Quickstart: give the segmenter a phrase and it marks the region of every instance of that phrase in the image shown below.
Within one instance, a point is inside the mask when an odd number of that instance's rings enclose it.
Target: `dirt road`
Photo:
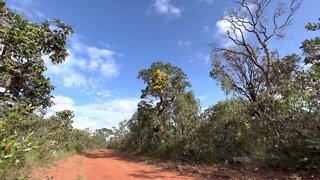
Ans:
[[[43,179],[66,180],[118,180],[141,179],[162,179],[178,179],[182,180],[193,179],[192,177],[181,176],[169,171],[147,165],[140,163],[128,160],[124,158],[119,156],[115,153],[111,151],[107,150],[102,150],[89,153],[84,153],[80,155],[76,155],[68,158],[64,160],[58,161],[56,166],[55,166],[50,169],[37,169],[31,174],[33,174],[31,179]]]

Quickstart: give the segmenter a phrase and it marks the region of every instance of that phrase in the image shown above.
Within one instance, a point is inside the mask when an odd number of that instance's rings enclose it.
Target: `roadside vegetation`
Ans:
[[[0,2],[0,137],[0,179],[25,178],[31,166],[44,162],[49,162],[63,155],[92,149],[107,148],[116,149],[130,154],[187,161],[259,163],[272,166],[299,167],[312,167],[320,164],[320,36],[304,41],[296,45],[305,53],[301,55],[293,53],[282,56],[270,45],[278,40],[285,41],[285,32],[293,21],[295,12],[299,9],[300,1],[290,0],[283,4],[270,0],[243,0],[236,3],[238,9],[231,9],[225,19],[231,26],[225,36],[226,40],[232,42],[232,46],[222,47],[213,42],[211,55],[212,69],[209,75],[221,86],[229,98],[203,110],[193,91],[187,76],[180,68],[166,62],[153,62],[150,67],[139,72],[138,76],[145,84],[137,110],[130,119],[120,122],[119,127],[111,129],[104,128],[93,131],[76,129],[72,127],[73,112],[67,110],[48,116],[45,111],[53,105],[51,92],[54,88],[44,73],[46,69],[44,56],[54,64],[63,63],[68,54],[66,49],[67,38],[74,33],[71,27],[56,19],[39,23],[32,22],[8,9],[4,2]],[[320,20],[315,17],[315,21],[306,25],[306,31],[320,32]]]
[[[26,178],[28,171],[33,166],[42,163],[48,163],[55,159],[66,155],[85,150],[101,148],[105,146],[105,139],[106,129],[102,129],[91,132],[88,130],[80,130],[72,127],[73,112],[67,110],[55,113],[51,116],[46,115],[47,108],[53,105],[51,91],[55,88],[50,84],[50,79],[44,76],[46,68],[44,58],[46,55],[53,64],[63,63],[68,54],[66,49],[67,37],[73,33],[72,28],[57,19],[40,23],[34,23],[15,13],[6,7],[4,2],[0,2],[0,40],[1,44],[0,67],[0,173],[0,179],[13,179]]]
[[[300,6],[301,1],[293,0],[279,4],[275,1],[269,0],[245,0],[234,3],[238,8],[229,10],[225,20],[231,26],[224,38],[234,45],[222,48],[213,42],[211,55],[212,69],[210,75],[223,89],[229,98],[215,104],[204,110],[201,110],[199,101],[191,90],[191,84],[188,80],[187,75],[179,68],[169,63],[159,62],[152,63],[150,68],[141,70],[138,76],[147,86],[142,90],[141,99],[136,112],[131,119],[121,122],[116,136],[111,139],[113,147],[131,154],[138,154],[154,157],[193,161],[211,162],[215,161],[243,163],[255,163],[273,166],[298,167],[311,167],[320,163],[320,85],[319,36],[312,39],[308,39],[297,45],[305,53],[301,56],[293,53],[282,56],[270,44],[280,40],[285,42],[285,32],[293,21],[294,15]],[[305,27],[306,31],[320,31],[320,22],[315,19],[315,23],[308,23]]]

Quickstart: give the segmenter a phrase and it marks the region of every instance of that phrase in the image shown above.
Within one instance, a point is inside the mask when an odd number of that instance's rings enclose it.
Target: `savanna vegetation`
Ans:
[[[257,162],[274,165],[293,166],[319,165],[320,161],[320,36],[304,41],[297,45],[304,53],[300,55],[294,53],[280,56],[277,50],[272,47],[270,43],[285,38],[285,32],[293,21],[295,12],[299,9],[300,1],[292,0],[279,4],[271,0],[243,0],[236,3],[238,9],[231,9],[225,19],[230,25],[224,38],[234,44],[227,47],[213,43],[211,56],[212,70],[208,74],[220,85],[230,98],[215,104],[204,110],[201,110],[199,101],[192,90],[191,84],[183,70],[169,63],[155,62],[148,68],[140,71],[138,76],[145,84],[137,110],[129,120],[121,122],[118,128],[110,129],[105,128],[94,131],[76,129],[72,127],[73,112],[67,111],[58,112],[51,116],[46,115],[46,109],[53,105],[51,92],[54,88],[44,73],[46,69],[44,57],[48,57],[53,64],[63,63],[68,54],[66,49],[67,39],[73,32],[71,27],[56,19],[39,23],[35,23],[5,7],[5,3],[0,2],[0,49],[0,178],[25,177],[26,170],[36,163],[49,161],[58,157],[59,153],[72,152],[101,148],[113,148],[132,154],[192,161]],[[305,25],[306,31],[320,31],[320,20],[315,18],[315,22]]]
[[[88,130],[80,130],[72,127],[73,112],[66,110],[67,111],[58,112],[51,116],[46,115],[47,108],[53,105],[51,91],[55,88],[50,84],[50,79],[44,76],[46,69],[45,62],[43,57],[47,55],[53,64],[58,64],[63,62],[67,56],[66,41],[68,36],[72,35],[73,31],[71,27],[56,19],[39,23],[34,23],[15,13],[6,7],[4,2],[0,2],[0,42],[1,46],[0,61],[0,85],[1,89],[0,94],[0,179],[17,179],[26,177],[29,169],[34,165],[55,159],[62,155],[70,154],[74,152],[105,147],[106,139],[110,132],[110,129],[101,129],[91,132]]]
[[[302,166],[319,165],[320,161],[320,78],[320,63],[319,59],[320,45],[319,36],[304,41],[297,45],[304,53],[300,55],[294,53],[280,56],[277,50],[272,47],[271,43],[280,40],[285,42],[285,33],[292,23],[295,13],[300,7],[300,1],[294,0],[279,4],[275,1],[269,0],[243,0],[235,3],[238,8],[229,10],[225,20],[230,26],[224,37],[232,45],[225,47],[213,42],[211,56],[212,68],[210,75],[222,88],[230,98],[217,103],[202,111],[199,102],[191,90],[191,84],[183,71],[169,63],[157,62],[152,63],[150,68],[141,70],[138,76],[146,85],[141,94],[141,99],[136,112],[130,119],[121,123],[118,135],[110,141],[119,149],[128,153],[146,155],[156,157],[195,161],[250,162],[260,163],[278,166]],[[306,31],[319,31],[320,19],[315,19],[315,23],[308,23],[305,27]]]

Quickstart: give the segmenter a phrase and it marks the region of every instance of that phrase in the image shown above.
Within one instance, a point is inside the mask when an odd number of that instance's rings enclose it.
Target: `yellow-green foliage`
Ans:
[[[169,84],[169,75],[165,74],[167,73],[162,73],[160,69],[157,69],[153,74],[153,78],[151,80],[151,90],[156,94],[159,96],[161,96],[164,92],[165,90],[163,89],[168,88]]]

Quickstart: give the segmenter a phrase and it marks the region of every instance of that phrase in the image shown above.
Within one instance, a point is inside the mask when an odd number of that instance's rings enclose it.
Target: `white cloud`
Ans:
[[[33,12],[37,17],[41,18],[45,18],[45,17],[44,13],[43,13],[38,10],[34,8],[33,7]]]
[[[181,8],[175,7],[177,6],[172,5],[171,0],[155,0],[154,2],[149,8],[147,12],[149,13],[151,12],[155,12],[161,15],[164,15],[171,19],[173,18],[177,18],[181,16]]]
[[[193,58],[188,61],[189,63],[198,62],[202,62],[209,63],[210,61],[210,56],[209,54],[205,54],[205,53],[200,52],[196,54],[195,54]]]
[[[229,21],[230,17],[225,17],[224,19],[217,21],[216,25],[218,29],[218,33],[222,35],[226,35],[228,32],[232,33],[232,25]],[[238,31],[235,32],[238,34],[240,34],[240,32]]]
[[[48,67],[46,74],[56,80],[60,83],[65,87],[73,87],[80,88],[87,87],[90,83],[89,75],[94,75],[96,79],[106,79],[115,77],[119,75],[120,65],[116,62],[115,58],[117,55],[117,53],[109,49],[89,46],[82,43],[76,38],[70,39],[71,46],[68,50],[69,55],[64,63],[56,65],[53,65],[47,57],[45,57],[47,67]]]
[[[96,85],[100,83],[93,82],[95,83],[92,85],[97,86],[85,92],[85,95],[89,98],[94,100],[98,102],[104,102],[107,98],[111,98],[112,96],[110,91],[106,89],[100,88],[102,87],[100,87]]]
[[[36,0],[13,0],[6,2],[9,7],[15,11],[22,13],[26,15],[30,18],[35,19],[41,18],[41,19],[45,18],[45,14],[37,9],[38,8],[35,8],[39,6],[39,2]]]
[[[46,75],[58,82],[60,85],[60,83],[65,87],[75,87],[79,88],[84,87],[87,85],[87,80],[84,74],[81,74],[76,68],[77,66],[81,66],[82,63],[85,64],[85,61],[81,59],[77,59],[73,54],[73,53],[69,52],[69,54],[70,54],[66,60],[63,64],[53,65],[47,56],[44,58],[48,69],[46,72]]]
[[[216,1],[214,0],[198,0],[201,2],[205,2],[211,4],[212,4]]]
[[[34,7],[35,1],[33,0],[17,0],[13,1],[10,1],[6,2],[12,9],[17,11],[22,12],[25,10],[29,9],[29,10]]]
[[[210,61],[210,55],[209,54],[205,54],[200,52],[201,53],[197,53],[196,56],[197,59],[207,63]]]
[[[63,80],[63,85],[66,87],[75,87],[79,88],[84,87],[87,85],[87,79],[82,75],[78,73],[74,72],[72,70],[68,72],[65,72]]]
[[[136,110],[139,99],[135,98],[131,98],[115,99],[104,102],[99,103],[91,103],[80,105],[76,105],[74,101],[71,98],[62,96],[56,96],[53,100],[55,104],[48,111],[48,115],[52,115],[55,112],[65,110],[70,110],[74,111],[75,115],[73,126],[80,129],[89,128],[95,129],[105,127],[111,128],[113,126],[117,126],[119,122],[125,119],[129,119],[133,114]]]
[[[67,110],[75,111],[74,110],[74,101],[70,98],[63,96],[58,95],[53,98],[54,105],[48,109],[50,110],[47,111],[47,115],[50,116],[56,112]]]
[[[104,90],[96,92],[96,95],[102,97],[100,96],[105,97],[110,97],[111,95],[110,91],[106,90]]]
[[[225,36],[229,33],[231,37],[235,39],[240,40],[242,39],[241,35],[243,35],[245,39],[248,33],[245,29],[245,27],[238,21],[232,17],[228,16],[226,16],[221,20],[217,21],[216,25],[217,29],[217,35],[220,36]],[[224,43],[225,46],[231,46],[235,44],[230,40],[226,40]],[[242,21],[249,21],[246,19],[239,19]],[[246,26],[247,29],[251,28],[248,26]],[[233,23],[229,22],[232,21]]]
[[[191,42],[189,41],[181,41],[180,39],[177,43],[180,48],[189,48],[191,44]]]
[[[254,3],[250,3],[246,4],[248,6],[248,9],[247,8],[243,7],[237,10],[238,14],[234,14],[233,12],[228,13],[226,10],[224,13],[224,18],[221,20],[216,22],[217,32],[216,36],[225,36],[229,33],[231,37],[231,38],[242,41],[242,38],[247,39],[250,33],[246,30],[249,30],[253,28],[250,24],[250,18],[248,10],[251,12],[255,12],[257,7]],[[230,40],[225,40],[224,45],[225,46],[233,46],[234,44],[235,43]]]
[[[88,54],[91,59],[102,59],[100,58],[112,59],[115,54],[116,53],[108,49],[101,49],[94,47],[87,47]]]
[[[100,65],[100,70],[102,74],[106,77],[114,77],[118,76],[119,72],[119,66],[114,62],[116,61],[112,60],[107,63],[103,63],[105,64]]]
[[[102,128],[97,124],[98,123],[89,118],[85,116],[75,116],[73,120],[73,125],[75,128],[82,129],[82,130],[88,128],[93,129],[97,129]]]
[[[210,31],[210,28],[208,26],[204,26],[203,29],[204,32],[206,33]]]

